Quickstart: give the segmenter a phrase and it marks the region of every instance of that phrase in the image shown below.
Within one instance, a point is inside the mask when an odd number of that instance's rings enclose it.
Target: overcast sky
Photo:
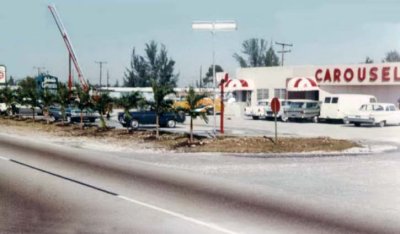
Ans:
[[[286,55],[285,65],[302,65],[313,64],[317,65],[359,63],[369,56],[379,62],[388,50],[400,50],[400,1],[390,0],[307,1],[283,0],[278,1],[260,0],[235,1],[229,0],[68,0],[6,0],[1,3],[0,20],[0,64],[7,65],[8,75],[20,78],[37,73],[34,67],[45,67],[45,70],[63,80],[67,78],[68,54],[47,5],[51,3],[55,4],[68,32],[86,78],[93,84],[99,81],[99,66],[94,61],[108,61],[104,68],[103,84],[106,71],[110,71],[110,83],[114,84],[116,79],[122,80],[124,72],[130,61],[131,51],[134,46],[141,55],[146,42],[153,40],[165,44],[171,57],[176,61],[175,69],[179,75],[179,86],[185,86],[194,82],[199,76],[201,65],[204,73],[206,69],[212,62],[212,38],[210,33],[191,30],[192,20],[224,20],[233,19],[237,21],[238,30],[234,32],[218,32],[215,37],[216,63],[220,65],[234,77],[238,65],[231,55],[241,50],[241,43],[246,39],[255,37],[275,41],[293,43],[292,53]]]

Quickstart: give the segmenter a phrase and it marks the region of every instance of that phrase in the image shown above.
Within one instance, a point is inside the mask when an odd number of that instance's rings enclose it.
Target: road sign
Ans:
[[[272,99],[271,104],[271,108],[274,114],[277,114],[280,110],[280,104],[279,99],[275,97],[275,98]]]

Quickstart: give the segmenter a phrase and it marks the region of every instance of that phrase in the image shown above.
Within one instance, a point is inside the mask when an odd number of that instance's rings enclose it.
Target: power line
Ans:
[[[282,46],[282,50],[281,51],[277,51],[277,53],[281,53],[281,66],[284,66],[284,55],[285,53],[289,53],[292,51],[290,50],[285,50],[285,47],[293,47],[293,44],[283,43],[275,42],[276,45],[278,45]]]

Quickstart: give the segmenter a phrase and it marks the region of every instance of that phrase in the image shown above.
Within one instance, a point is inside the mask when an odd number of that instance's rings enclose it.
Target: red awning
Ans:
[[[306,77],[297,77],[290,79],[288,83],[287,84],[287,91],[314,91],[319,90],[317,82],[312,78]]]
[[[224,89],[227,91],[232,91],[249,90],[253,90],[254,88],[254,84],[252,81],[244,79],[228,79],[224,84]]]

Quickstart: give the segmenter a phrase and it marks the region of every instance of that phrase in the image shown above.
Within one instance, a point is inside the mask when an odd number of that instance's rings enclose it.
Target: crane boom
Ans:
[[[70,41],[67,33],[63,24],[55,7],[55,5],[48,5],[48,7],[54,19],[63,39],[67,48],[70,58],[71,59],[78,74],[78,77],[81,85],[84,90],[88,90],[90,88],[89,87],[83,75],[82,71],[80,67],[75,53],[72,45]]]

